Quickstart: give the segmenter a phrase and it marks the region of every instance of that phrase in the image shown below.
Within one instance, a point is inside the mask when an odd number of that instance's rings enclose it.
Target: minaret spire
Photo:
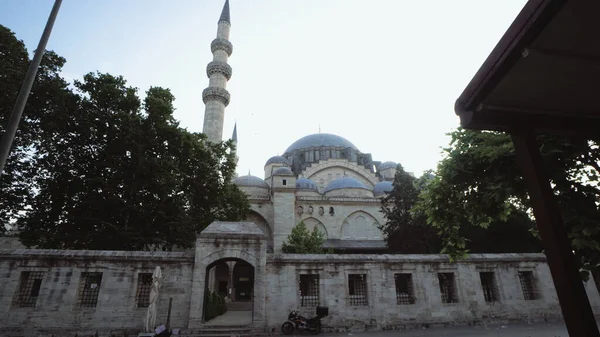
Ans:
[[[223,133],[223,125],[225,109],[228,105],[230,101],[230,94],[226,89],[226,83],[231,77],[232,73],[232,69],[227,62],[232,53],[233,47],[229,40],[229,36],[231,24],[229,5],[229,1],[226,0],[218,22],[217,38],[211,42],[211,50],[213,54],[213,61],[208,64],[206,69],[209,80],[209,86],[202,92],[202,98],[205,105],[205,109],[203,129],[203,133],[207,135],[208,140],[212,142],[221,142]]]
[[[231,138],[233,142],[235,147],[236,147],[235,152],[235,162],[237,168],[237,166],[239,161],[239,157],[237,154],[237,144],[238,140],[237,135],[237,122],[235,122],[234,127],[233,133]],[[238,172],[234,173],[234,177],[237,178],[237,173]]]
[[[229,1],[230,0],[226,0],[220,17],[219,22],[224,21],[225,21],[231,24],[230,18]]]
[[[232,138],[233,142],[237,145],[237,122],[235,122],[233,131]]]

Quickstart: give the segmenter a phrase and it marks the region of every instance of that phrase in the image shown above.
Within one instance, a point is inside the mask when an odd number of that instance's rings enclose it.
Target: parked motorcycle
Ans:
[[[283,323],[282,328],[281,326],[282,333],[287,335],[292,334],[296,329],[300,332],[306,331],[314,335],[321,333],[322,329],[321,318],[328,316],[328,307],[317,306],[316,311],[316,316],[311,318],[307,318],[300,315],[298,310],[293,310],[289,313],[287,321]]]

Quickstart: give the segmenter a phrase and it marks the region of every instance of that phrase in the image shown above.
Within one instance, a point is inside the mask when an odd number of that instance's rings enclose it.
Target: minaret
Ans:
[[[207,135],[208,140],[212,142],[222,142],[223,125],[225,109],[228,105],[230,100],[230,94],[226,89],[226,83],[231,77],[232,73],[232,69],[227,62],[232,53],[233,46],[229,40],[230,29],[231,25],[230,21],[229,0],[226,0],[220,17],[218,23],[217,38],[211,42],[211,50],[213,54],[213,61],[208,64],[206,69],[209,80],[209,86],[202,92],[202,98],[205,105],[205,109],[203,129],[203,133]]]

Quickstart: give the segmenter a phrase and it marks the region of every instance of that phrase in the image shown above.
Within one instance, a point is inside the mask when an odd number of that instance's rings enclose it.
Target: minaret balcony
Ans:
[[[202,95],[203,102],[206,104],[208,101],[212,101],[214,100],[222,102],[227,107],[230,101],[230,94],[226,89],[219,87],[209,87],[205,89],[204,88]]]
[[[232,74],[232,68],[227,63],[218,61],[213,61],[208,64],[206,69],[207,75],[209,78],[214,74],[219,74],[223,75],[228,81],[231,78]]]
[[[213,40],[211,44],[211,52],[214,53],[218,50],[222,50],[226,52],[228,56],[231,56],[233,50],[233,46],[231,42],[225,39],[221,38],[216,38],[218,39]]]

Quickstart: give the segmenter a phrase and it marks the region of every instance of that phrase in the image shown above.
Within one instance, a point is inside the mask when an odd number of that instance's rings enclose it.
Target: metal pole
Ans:
[[[169,329],[170,327],[170,321],[172,305],[173,297],[169,298],[168,312],[166,324],[166,328]]]
[[[0,176],[2,173],[11,147],[16,134],[21,117],[28,98],[41,61],[61,4],[63,0],[56,0],[49,17],[43,33],[21,88],[7,125],[6,130],[0,141]]]

